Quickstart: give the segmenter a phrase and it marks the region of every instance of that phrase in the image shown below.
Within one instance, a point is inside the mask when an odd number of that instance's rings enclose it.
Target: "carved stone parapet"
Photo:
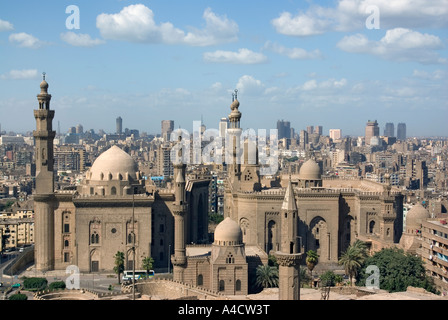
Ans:
[[[186,256],[178,256],[172,255],[171,257],[171,261],[174,266],[182,266],[186,264],[187,262],[187,260]]]
[[[172,210],[174,215],[182,216],[186,214],[187,210],[187,205],[178,205],[174,204],[173,206],[173,210]]]
[[[36,202],[46,202],[55,201],[56,199],[54,192],[49,194],[33,194],[33,200]]]
[[[289,267],[294,266],[299,264],[303,256],[303,253],[292,254],[288,254],[280,252],[275,252],[274,255],[276,258],[279,265]]]

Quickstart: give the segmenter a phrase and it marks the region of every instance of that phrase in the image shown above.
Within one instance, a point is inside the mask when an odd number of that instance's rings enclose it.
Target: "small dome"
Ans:
[[[215,238],[214,243],[218,245],[238,245],[242,243],[242,231],[240,227],[237,222],[228,217],[218,224],[215,230],[214,237]]]
[[[107,180],[110,173],[113,180],[117,180],[120,177],[125,180],[128,175],[128,177],[136,180],[137,178],[136,174],[138,170],[137,165],[130,155],[117,146],[112,146],[112,147],[100,155],[95,161],[90,170],[90,174],[89,179],[98,181],[101,180]]]
[[[413,224],[414,223],[421,224],[421,222],[431,217],[429,211],[425,208],[419,203],[415,205],[407,212],[406,217],[406,225],[408,226]]]
[[[321,180],[321,174],[319,165],[312,159],[310,159],[307,161],[301,166],[299,174],[299,178],[303,180]]]

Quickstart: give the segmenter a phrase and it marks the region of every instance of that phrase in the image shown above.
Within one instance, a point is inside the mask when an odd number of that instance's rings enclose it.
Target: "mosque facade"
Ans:
[[[51,125],[55,111],[50,109],[51,96],[48,92],[48,84],[44,79],[40,85],[41,91],[38,96],[39,108],[34,111],[36,126],[34,133],[36,144],[36,185],[34,200],[36,237],[35,246],[35,268],[40,271],[57,270],[64,270],[69,266],[74,265],[78,267],[80,272],[91,272],[112,271],[115,265],[115,253],[124,252],[126,269],[141,269],[142,257],[152,257],[154,261],[154,268],[166,268],[170,262],[170,255],[175,249],[175,220],[180,213],[184,218],[181,237],[183,242],[201,243],[208,240],[208,217],[207,208],[209,180],[200,178],[188,179],[185,175],[185,170],[181,172],[183,183],[173,185],[172,189],[158,189],[146,181],[131,156],[117,146],[113,146],[99,156],[85,175],[84,179],[77,189],[68,191],[54,190],[53,141],[55,134]],[[189,206],[176,207],[176,200],[182,197]]]

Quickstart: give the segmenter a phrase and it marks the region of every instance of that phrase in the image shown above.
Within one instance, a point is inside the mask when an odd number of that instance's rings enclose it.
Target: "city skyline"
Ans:
[[[55,125],[60,123],[61,133],[81,123],[85,130],[116,132],[116,117],[123,117],[123,128],[136,129],[152,134],[159,133],[161,120],[174,120],[175,126],[191,131],[193,122],[202,120],[208,128],[218,128],[220,119],[229,115],[233,91],[237,89],[244,120],[243,129],[275,129],[278,120],[289,121],[297,133],[311,125],[323,126],[323,134],[328,135],[330,129],[341,129],[344,135],[364,135],[365,122],[376,119],[382,132],[386,123],[407,123],[407,136],[447,136],[446,121],[448,115],[447,92],[446,6],[443,1],[434,1],[429,5],[423,1],[367,1],[347,0],[331,2],[278,1],[273,3],[200,1],[190,2],[133,1],[57,2],[9,2],[0,4],[0,45],[5,63],[0,67],[0,82],[3,98],[0,102],[0,121],[2,130],[21,132],[33,131],[34,118],[26,116],[36,105],[35,99],[42,72],[46,72],[55,116]],[[367,25],[378,8],[379,25]],[[366,10],[369,4],[374,11]]]

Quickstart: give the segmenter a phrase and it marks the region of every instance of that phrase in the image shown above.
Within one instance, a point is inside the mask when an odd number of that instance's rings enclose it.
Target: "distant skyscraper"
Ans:
[[[389,137],[395,137],[394,124],[392,123],[386,123],[384,131],[384,136]]]
[[[379,129],[378,124],[376,120],[372,121],[369,120],[366,125],[365,132],[365,143],[366,145],[370,145],[371,138],[374,137],[378,137],[379,135]]]
[[[397,127],[397,139],[400,140],[406,140],[406,124],[404,123],[399,123]]]
[[[162,137],[165,141],[169,141],[170,139],[171,134],[174,129],[174,121],[172,120],[162,120],[161,125],[161,133]]]
[[[120,117],[119,116],[116,120],[116,134],[122,134],[122,118]]]
[[[221,118],[219,125],[219,136],[225,138],[226,134],[226,131],[228,126],[228,122],[227,118]]]
[[[80,124],[79,123],[76,127],[76,133],[79,134],[83,134],[83,126]]]
[[[278,139],[286,138],[290,138],[291,136],[290,123],[289,121],[279,120],[277,121]]]
[[[339,140],[342,138],[342,134],[341,129],[331,129],[329,130],[329,134],[330,138],[334,141]]]
[[[314,126],[307,126],[307,130],[306,130],[309,136],[310,135],[314,133]]]
[[[314,129],[314,133],[320,135],[322,135],[323,131],[323,127],[321,126],[316,126]]]

